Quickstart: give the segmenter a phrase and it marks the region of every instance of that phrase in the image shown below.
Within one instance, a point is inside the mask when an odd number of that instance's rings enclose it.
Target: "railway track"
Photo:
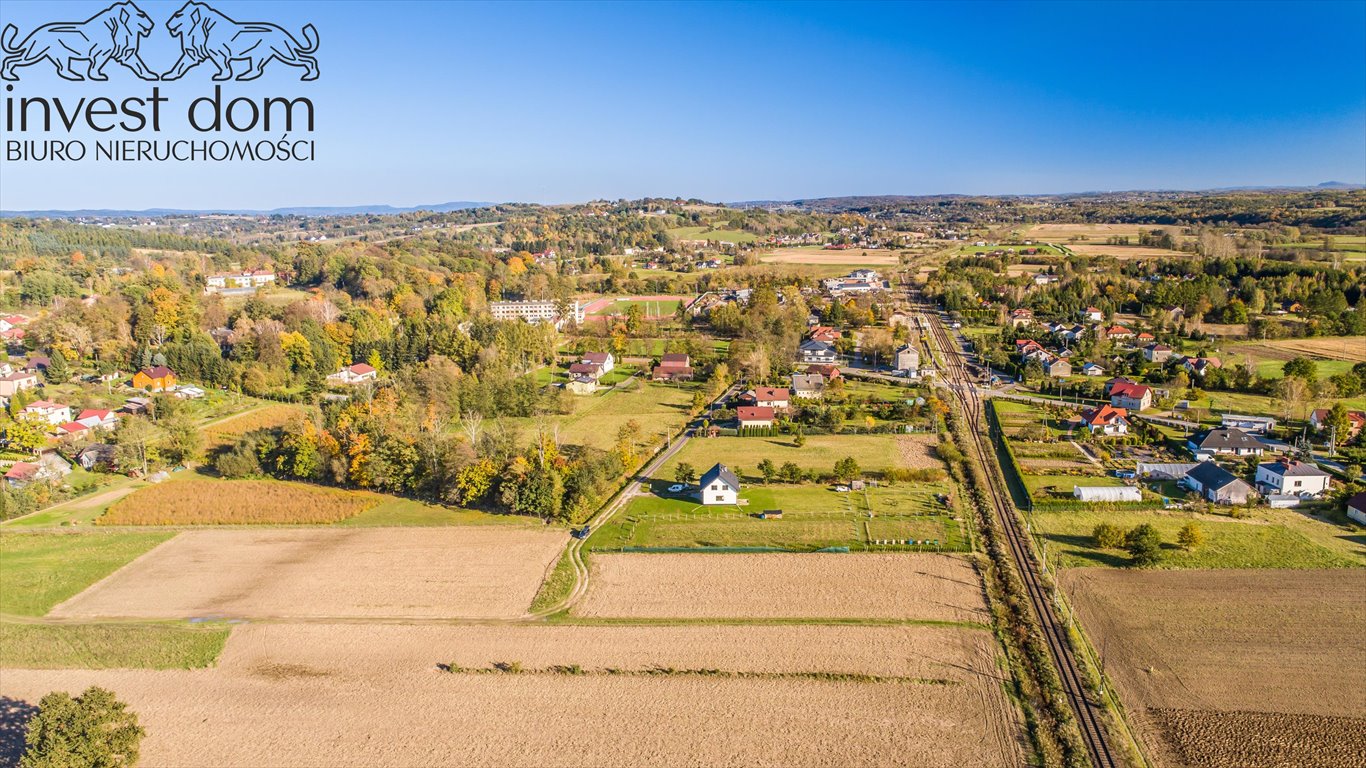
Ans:
[[[942,369],[949,387],[961,404],[971,432],[971,441],[989,485],[987,495],[1006,535],[1012,557],[1025,585],[1029,600],[1044,635],[1060,677],[1066,697],[1077,721],[1092,764],[1098,768],[1117,768],[1121,763],[1116,759],[1101,721],[1100,707],[1087,696],[1079,666],[1062,622],[1050,605],[1048,592],[1030,554],[1027,535],[1010,505],[1009,494],[999,473],[993,470],[989,457],[991,450],[981,426],[984,418],[983,399],[976,390],[963,358],[961,345],[953,343],[935,309],[921,302],[920,306],[943,357]]]

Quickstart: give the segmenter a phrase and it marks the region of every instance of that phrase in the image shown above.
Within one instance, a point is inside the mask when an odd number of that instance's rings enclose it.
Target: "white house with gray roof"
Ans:
[[[700,477],[699,486],[699,501],[704,505],[736,505],[738,500],[738,493],[741,487],[738,477],[724,465],[718,463]]]
[[[1291,495],[1303,498],[1319,498],[1328,490],[1330,483],[1330,475],[1313,464],[1289,459],[1282,459],[1278,461],[1259,464],[1255,478],[1258,487],[1269,494]]]

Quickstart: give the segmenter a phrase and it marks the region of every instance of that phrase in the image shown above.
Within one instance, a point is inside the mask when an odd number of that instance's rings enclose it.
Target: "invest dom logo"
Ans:
[[[312,23],[304,24],[297,34],[272,21],[240,21],[207,4],[190,0],[160,23],[132,1],[114,3],[82,20],[48,22],[35,26],[21,39],[19,25],[7,22],[0,33],[0,80],[5,81],[4,158],[8,162],[155,161],[311,161],[315,156],[313,100],[300,94],[225,95],[221,82],[254,80],[308,83],[319,79],[319,34]],[[139,91],[138,81],[192,81],[203,77],[203,91],[179,110],[157,85]],[[159,67],[144,56],[144,42],[163,36],[161,49],[179,53]],[[72,95],[69,87],[57,88],[42,69],[72,83],[98,83],[99,92]],[[38,93],[28,93],[19,83],[21,79],[49,84]],[[92,142],[74,136],[96,134]]]

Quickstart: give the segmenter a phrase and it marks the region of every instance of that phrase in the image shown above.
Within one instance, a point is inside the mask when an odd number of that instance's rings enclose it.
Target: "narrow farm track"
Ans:
[[[591,529],[596,530],[612,518],[633,499],[641,494],[643,487],[663,465],[679,452],[693,436],[693,428],[689,426],[647,465],[632,478],[612,502],[597,513],[587,524]],[[586,539],[573,539],[567,547],[565,556],[569,556],[575,577],[575,585],[565,599],[545,609],[529,614],[524,618],[530,620],[539,619],[566,610],[581,599],[587,591],[590,572],[583,555],[583,549]],[[709,405],[714,405],[723,402],[737,391],[737,385],[732,385]]]
[[[921,302],[920,308],[940,349],[943,362],[937,362],[950,389],[962,405],[969,429],[971,442],[989,483],[987,494],[1006,534],[1012,558],[1023,580],[1034,613],[1041,627],[1093,764],[1099,768],[1116,768],[1121,764],[1116,758],[1101,720],[1100,707],[1087,696],[1079,666],[1062,622],[1050,605],[1049,594],[1030,554],[1027,536],[1010,505],[1008,489],[990,460],[992,452],[983,429],[983,400],[963,359],[962,345],[953,343],[935,308]]]

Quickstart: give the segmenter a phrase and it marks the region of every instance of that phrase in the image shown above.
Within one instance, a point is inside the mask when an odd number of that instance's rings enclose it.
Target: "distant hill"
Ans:
[[[277,215],[315,217],[372,214],[397,214],[424,211],[440,213],[478,208],[489,207],[496,203],[464,201],[454,201],[436,204],[407,207],[397,207],[385,205],[331,206],[311,206],[289,207],[264,210],[240,209],[176,209],[160,208],[140,210],[102,209],[0,211],[0,217],[93,218],[122,218],[220,214],[243,215]]]

